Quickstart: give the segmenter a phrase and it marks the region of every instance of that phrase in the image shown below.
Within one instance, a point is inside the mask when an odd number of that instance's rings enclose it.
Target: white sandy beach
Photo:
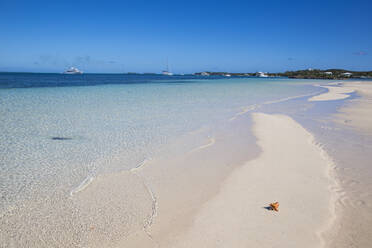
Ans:
[[[348,82],[343,84],[342,89],[345,89],[347,91],[355,91],[362,97],[355,99],[351,100],[349,104],[341,109],[337,115],[337,120],[345,125],[368,134],[372,135],[372,83],[367,81],[361,82]]]
[[[291,118],[281,115],[271,115],[254,113],[254,133],[258,139],[258,143],[262,151],[258,158],[248,162],[234,170],[224,181],[214,196],[196,209],[192,209],[192,214],[184,216],[180,215],[172,222],[178,221],[176,226],[169,225],[164,227],[164,223],[173,223],[160,214],[156,217],[152,226],[147,229],[151,239],[139,233],[123,244],[127,247],[189,247],[296,247],[324,247],[322,231],[328,228],[335,218],[334,209],[334,196],[329,187],[335,185],[329,173],[332,168],[332,163],[323,150],[314,143],[313,136]],[[276,201],[280,203],[279,212],[271,211],[266,208],[270,203]],[[162,209],[162,200],[159,196],[159,208]],[[179,224],[188,222],[186,226],[180,227]],[[182,230],[174,233],[174,228]]]
[[[313,137],[297,123],[288,117],[276,115],[254,114],[255,125],[254,132],[263,151],[259,158],[249,162],[235,171],[227,178],[216,197],[207,202],[197,214],[190,229],[175,239],[168,247],[299,247],[322,247],[322,238],[318,233],[331,222],[333,217],[331,195],[329,188],[332,182],[327,173],[332,163],[324,155],[323,151],[313,143]],[[266,209],[270,202],[280,201],[280,208],[279,212],[270,211]]]
[[[347,157],[347,162],[339,170],[338,176],[342,183],[342,197],[337,205],[336,210],[341,217],[336,223],[335,235],[333,238],[333,247],[371,247],[372,239],[371,235],[372,219],[372,180],[371,162],[372,139],[372,81],[349,81],[343,83],[341,87],[350,90],[356,90],[358,97],[347,101],[332,118],[340,127],[345,127],[358,137],[355,139],[347,139],[346,149],[343,150],[343,160]]]
[[[314,96],[308,99],[308,101],[321,101],[338,100],[347,98],[350,96],[347,94],[354,92],[355,90],[354,88],[350,88],[333,86],[320,86],[320,87],[328,89],[328,93],[327,91],[326,93]]]
[[[348,97],[347,93],[354,92],[359,96],[345,102],[331,118],[337,126],[337,130],[335,134],[339,143],[334,154],[335,158],[342,162],[337,165],[337,177],[341,184],[338,192],[340,196],[336,203],[336,209],[337,217],[334,226],[327,234],[327,239],[331,241],[329,247],[370,247],[372,242],[372,238],[370,234],[372,223],[372,188],[371,179],[372,173],[370,167],[371,156],[369,152],[372,148],[372,143],[370,138],[372,134],[372,81],[345,81],[347,82],[337,83],[339,87],[327,87],[330,92],[312,98],[312,101],[331,101],[341,99]]]
[[[343,107],[336,116],[337,117],[336,121],[360,131],[366,132],[372,134],[372,117],[371,113],[372,105],[372,83],[368,81],[361,81],[357,82],[345,82],[338,86],[321,86],[319,87],[328,88],[328,92],[318,95],[312,97],[307,100],[310,101],[327,101],[338,100],[348,98],[350,93],[356,92],[361,97],[356,99],[351,100],[348,105]]]

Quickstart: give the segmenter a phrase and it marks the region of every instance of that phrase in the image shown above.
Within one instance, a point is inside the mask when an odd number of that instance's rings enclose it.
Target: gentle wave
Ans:
[[[190,153],[194,152],[198,150],[204,149],[215,144],[216,141],[215,138],[211,137],[213,138],[209,138],[209,142],[208,143],[197,147],[191,150]]]
[[[300,95],[289,97],[283,98],[276,100],[264,102],[263,105],[265,105],[277,103],[283,102],[299,98],[305,97],[312,96],[323,93],[323,91],[317,91],[317,92],[306,94]]]
[[[143,168],[144,165],[152,159],[145,159],[141,162],[135,167],[129,170],[132,172],[134,172]]]
[[[342,201],[344,189],[342,187],[335,173],[337,167],[335,162],[333,158],[329,155],[325,149],[323,144],[317,141],[316,140],[313,134],[310,134],[309,143],[313,144],[319,152],[322,158],[327,162],[328,166],[326,169],[326,173],[328,178],[330,182],[328,189],[331,193],[331,197],[329,205],[329,208],[331,215],[328,219],[327,223],[324,224],[323,227],[316,232],[317,235],[320,239],[321,243],[321,247],[325,247],[326,243],[326,237],[325,239],[326,232],[332,228],[336,221],[338,217],[336,211],[336,205]]]
[[[144,224],[143,228],[148,237],[152,240],[153,240],[152,236],[148,229],[152,224],[154,220],[154,219],[157,215],[158,209],[158,202],[155,194],[151,187],[148,184],[143,177],[136,173],[136,171],[141,170],[146,163],[152,159],[145,159],[135,167],[131,169],[130,170],[131,173],[136,176],[140,179],[143,185],[146,189],[151,198],[152,202],[152,210],[151,214],[149,218]]]
[[[70,196],[72,196],[77,193],[82,191],[87,187],[88,187],[89,183],[90,185],[94,179],[94,177],[90,176],[89,176],[81,182],[79,186],[74,189],[70,192]]]
[[[237,113],[236,115],[229,119],[229,121],[233,121],[234,120],[240,116],[243,115],[248,112],[251,111],[255,110],[259,105],[257,104],[252,104],[254,105],[250,105],[246,107],[241,108],[243,109],[242,111]]]
[[[295,99],[299,98],[308,97],[316,95],[323,93],[323,91],[322,91],[313,92],[313,93],[298,95],[284,98],[276,99],[278,100],[267,101],[261,104],[256,104],[250,105],[246,107],[243,107],[241,112],[239,112],[229,119],[229,121],[233,121],[234,120],[240,116],[245,114],[251,111],[256,110],[262,106],[263,105],[267,105],[277,103],[279,103]]]

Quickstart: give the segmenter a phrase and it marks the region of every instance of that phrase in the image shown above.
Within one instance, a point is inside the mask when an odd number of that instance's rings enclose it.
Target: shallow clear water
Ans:
[[[146,158],[151,157],[153,152],[173,138],[203,127],[226,121],[247,106],[255,104],[320,91],[315,88],[288,80],[278,79],[251,79],[185,80],[160,80],[149,77],[147,83],[143,83],[146,77],[139,83],[74,87],[46,87],[14,88],[0,90],[0,98],[1,132],[0,136],[1,164],[1,187],[2,207],[24,194],[31,188],[44,187],[44,188],[63,187],[70,189],[87,177],[99,173],[126,170],[135,167]],[[103,161],[118,152],[126,154],[119,164],[111,164]],[[110,76],[106,76],[105,83],[110,80]],[[67,79],[67,86],[72,83]],[[38,76],[43,80],[44,74]]]
[[[50,212],[50,208],[61,209],[60,214],[79,215],[75,210],[75,206],[69,202],[68,197],[86,186],[91,180],[99,175],[127,171],[154,157],[163,147],[167,147],[182,136],[193,135],[202,129],[211,133],[234,118],[258,106],[267,106],[291,99],[324,92],[322,88],[311,86],[315,82],[303,80],[244,78],[221,78],[207,79],[192,77],[175,77],[103,75],[68,76],[53,74],[20,74],[1,74],[0,79],[0,157],[0,195],[1,199],[0,214],[3,226],[9,226],[8,233],[18,224],[27,232],[31,227],[29,223],[19,223],[24,217],[13,220],[13,215],[33,215],[26,218],[30,222],[38,216]],[[10,242],[7,234],[2,233],[4,242]],[[142,187],[138,181],[128,178],[133,184]],[[61,220],[59,228],[66,228],[66,223]],[[143,205],[143,214],[148,210],[148,205]],[[142,202],[152,201],[143,195]],[[35,210],[41,206],[46,209]],[[59,222],[54,215],[53,220]],[[13,223],[11,229],[8,223]]]

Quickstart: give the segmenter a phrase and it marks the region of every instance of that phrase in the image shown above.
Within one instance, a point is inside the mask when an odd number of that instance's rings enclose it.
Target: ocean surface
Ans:
[[[75,214],[75,207],[68,202],[70,198],[89,187],[90,183],[100,176],[106,174],[115,175],[140,167],[146,162],[157,157],[183,137],[194,136],[199,133],[208,138],[217,130],[227,126],[229,122],[253,110],[260,108],[266,112],[290,114],[308,128],[321,135],[323,129],[317,129],[319,123],[313,124],[308,116],[317,117],[320,122],[330,113],[334,112],[343,103],[339,101],[327,109],[321,107],[313,108],[317,104],[306,102],[306,98],[327,91],[313,84],[324,84],[332,81],[306,80],[297,80],[282,78],[267,78],[172,76],[145,75],[95,74],[71,75],[49,74],[4,73],[0,75],[0,208],[0,245],[14,247],[27,244],[36,244],[42,240],[45,246],[67,244],[81,244],[79,224],[71,224]],[[50,214],[52,220],[46,220],[49,225],[37,226],[38,219],[47,219]],[[67,233],[61,236],[63,229],[75,227],[74,235]]]
[[[1,168],[0,181],[1,207],[3,211],[16,200],[30,197],[31,191],[53,192],[56,187],[71,191],[87,178],[98,174],[131,169],[153,154],[159,147],[165,145],[172,139],[201,128],[215,125],[228,120],[249,106],[313,93],[321,90],[305,83],[284,79],[235,78],[202,79],[195,77],[176,77],[129,75],[104,75],[100,74],[74,75],[48,74],[0,74],[0,134]],[[109,158],[119,153],[124,154],[120,163],[110,164]]]

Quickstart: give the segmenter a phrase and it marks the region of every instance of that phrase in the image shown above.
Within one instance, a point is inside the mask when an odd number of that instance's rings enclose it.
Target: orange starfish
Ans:
[[[271,210],[273,210],[278,211],[279,205],[279,203],[277,202],[273,203],[270,204]]]

